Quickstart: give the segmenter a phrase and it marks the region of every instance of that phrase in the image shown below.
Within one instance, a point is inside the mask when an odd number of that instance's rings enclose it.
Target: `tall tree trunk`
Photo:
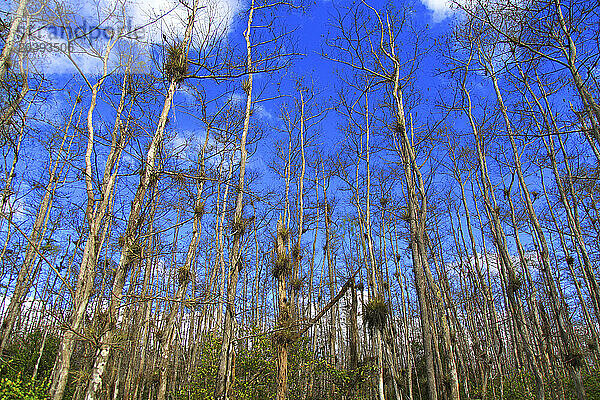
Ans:
[[[293,339],[292,323],[290,305],[287,296],[286,280],[289,277],[290,259],[286,249],[286,243],[289,239],[290,233],[280,218],[277,223],[276,244],[276,257],[274,270],[274,275],[277,280],[277,294],[278,312],[275,338],[276,343],[277,359],[276,400],[286,400],[288,393],[288,347]]]
[[[14,51],[16,37],[19,27],[23,21],[24,18],[27,11],[28,0],[19,0],[17,7],[10,25],[9,31],[4,42],[4,46],[0,55],[0,83],[5,82],[5,77],[11,65],[11,57]]]
[[[501,93],[496,75],[494,71],[493,63],[489,62],[491,77],[496,95],[505,124],[511,145],[518,180],[530,220],[533,225],[537,239],[541,248],[540,255],[542,262],[542,270],[546,285],[546,289],[558,328],[560,338],[565,350],[564,360],[567,360],[568,369],[572,377],[579,400],[584,400],[586,396],[581,375],[581,361],[571,359],[580,355],[573,342],[575,334],[566,314],[566,305],[562,302],[557,290],[552,271],[552,266],[550,262],[548,245],[543,231],[533,206],[533,202],[523,174],[519,152],[515,140],[511,122]]]
[[[517,294],[521,284],[515,270],[508,251],[505,234],[499,216],[500,210],[493,192],[489,176],[483,148],[483,144],[473,116],[472,111],[470,95],[463,81],[462,90],[465,96],[467,103],[465,111],[469,119],[472,131],[475,139],[483,197],[487,214],[491,224],[491,232],[500,257],[499,263],[505,284],[510,311],[514,321],[518,338],[517,343],[521,345],[525,353],[536,383],[536,399],[544,400],[544,384],[538,361],[532,351],[530,332],[526,324],[521,300]]]
[[[61,160],[63,156],[63,150],[76,106],[74,103],[65,128],[62,140],[56,155],[56,159],[49,172],[48,182],[45,188],[44,195],[40,203],[28,242],[26,253],[16,281],[15,286],[4,319],[0,328],[0,355],[1,355],[12,335],[14,325],[21,313],[21,308],[30,289],[36,278],[36,274],[34,267],[40,247],[44,238],[47,224],[55,192],[63,167],[58,171],[59,166],[64,164]]]
[[[121,98],[112,135],[111,149],[108,155],[101,186],[100,201],[95,199],[92,182],[92,156],[94,140],[93,113],[95,109],[99,90],[107,76],[107,69],[108,57],[115,42],[108,42],[104,56],[103,76],[92,88],[91,100],[87,118],[88,141],[85,157],[85,182],[87,197],[87,204],[85,214],[85,219],[89,227],[88,235],[85,245],[80,265],[69,324],[69,328],[64,331],[51,379],[50,396],[53,400],[62,400],[67,382],[73,350],[83,322],[89,300],[92,292],[97,260],[102,240],[101,235],[101,230],[108,208],[113,196],[113,189],[117,178],[118,165],[126,138],[126,134],[120,120],[125,104],[125,79],[121,90]]]
[[[229,396],[229,390],[231,383],[231,372],[233,368],[233,341],[235,334],[235,301],[239,271],[241,264],[241,242],[245,225],[243,217],[243,201],[247,155],[246,143],[252,112],[252,99],[253,73],[251,35],[253,17],[255,9],[254,0],[251,0],[246,29],[244,33],[247,57],[246,64],[246,72],[248,76],[245,86],[246,96],[246,104],[242,134],[240,144],[239,177],[237,187],[236,204],[233,219],[233,239],[229,257],[229,268],[225,314],[222,345],[219,357],[219,363],[215,388],[215,400],[227,400]]]
[[[109,309],[109,318],[110,324],[101,339],[101,343],[96,355],[92,372],[85,397],[86,400],[92,400],[96,398],[96,394],[102,383],[102,378],[105,371],[117,328],[118,315],[122,299],[122,293],[128,273],[134,262],[138,262],[141,254],[141,245],[137,239],[139,228],[142,221],[141,216],[146,190],[158,180],[159,174],[155,166],[158,148],[162,142],[167,118],[176,89],[178,83],[173,79],[170,83],[156,131],[150,144],[142,170],[142,174],[132,204],[128,219],[127,227],[123,236],[121,254],[112,286]]]
[[[175,320],[186,293],[188,284],[192,275],[192,266],[195,261],[197,249],[201,233],[201,219],[204,213],[203,191],[205,179],[201,179],[197,187],[197,191],[193,209],[194,214],[192,230],[192,237],[189,245],[184,263],[177,271],[178,288],[170,308],[162,337],[159,366],[160,370],[160,379],[157,400],[163,400],[166,398],[166,394],[169,362],[171,354]],[[205,168],[205,153],[210,133],[210,126],[207,130],[205,140],[200,157],[200,176],[204,178]]]

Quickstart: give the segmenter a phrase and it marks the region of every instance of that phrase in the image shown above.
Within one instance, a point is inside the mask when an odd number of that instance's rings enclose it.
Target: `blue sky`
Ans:
[[[308,133],[314,137],[314,148],[321,150],[324,158],[337,156],[343,153],[347,138],[344,132],[347,120],[337,111],[339,91],[353,98],[358,95],[348,88],[341,78],[351,80],[352,73],[346,67],[321,56],[326,41],[337,34],[334,28],[336,16],[352,3],[344,1],[311,2],[304,10],[281,10],[274,24],[274,28],[292,32],[282,50],[304,54],[294,56],[286,68],[274,73],[262,73],[255,76],[254,96],[258,101],[252,121],[252,132],[261,134],[260,141],[250,146],[249,177],[256,177],[250,186],[260,195],[272,194],[262,205],[267,209],[274,206],[277,211],[283,197],[282,182],[272,170],[278,145],[286,150],[287,135],[281,132],[284,125],[280,117],[283,104],[291,107],[297,97],[296,82],[300,79],[305,86],[312,86],[320,95],[315,104],[316,109],[331,108],[326,118]],[[449,77],[439,73],[447,67],[442,45],[459,19],[443,1],[413,1],[394,4],[394,10],[409,10],[408,26],[418,33],[425,51],[413,80],[415,90],[408,89],[405,94],[416,128],[435,123],[443,114],[438,106],[442,100],[450,101],[452,95]],[[35,127],[40,131],[26,138],[26,150],[20,166],[21,177],[43,181],[47,173],[36,166],[47,166],[48,154],[42,143],[46,135],[62,124],[77,94],[82,89],[81,111],[84,119],[89,100],[89,90],[72,62],[55,54],[45,54],[31,63],[32,67],[45,75],[46,103],[36,103],[35,110],[45,120]],[[206,79],[188,79],[178,89],[170,116],[165,152],[180,152],[179,156],[168,159],[167,168],[189,168],[193,166],[206,133],[206,127],[200,119],[201,114],[196,95],[201,88],[209,100],[208,113],[213,112],[227,102],[241,108],[245,100],[242,88],[243,76],[223,82]],[[88,26],[119,27],[121,22],[144,26],[146,43],[138,50],[159,57],[138,72],[141,79],[149,69],[157,73],[164,51],[161,47],[164,34],[169,42],[181,37],[185,12],[171,11],[169,4],[154,0],[140,0],[138,4],[125,6],[116,21],[104,19],[103,12],[82,4],[75,4],[74,17],[64,18],[62,22],[81,22],[84,17]],[[138,180],[136,172],[148,138],[156,127],[156,118],[162,104],[166,84],[155,81],[152,89],[132,112],[144,132],[130,143],[122,163],[118,192],[123,196],[115,205],[115,239],[122,230],[128,214],[129,202]],[[222,4],[214,10],[221,31],[226,33],[225,43],[232,46],[239,59],[243,61],[243,39],[245,3],[222,0]],[[122,70],[116,69],[102,90],[94,121],[99,132],[109,132],[114,121],[114,103],[117,98]],[[83,183],[76,171],[82,163],[80,153],[73,162],[69,177],[61,193],[61,202],[81,211]],[[98,58],[90,54],[91,50],[102,51],[107,41],[98,40],[78,49],[89,51],[74,58],[84,76],[93,84],[98,80]],[[25,223],[24,211],[35,212],[40,193],[26,179],[19,182],[17,206]],[[339,217],[356,212],[348,200],[348,193],[342,190],[346,184],[335,178],[331,182],[330,197],[336,197],[340,204],[336,211]],[[482,103],[494,103],[493,93],[484,79],[473,79],[473,92]],[[82,222],[79,214],[73,213],[64,217],[58,236],[65,240]],[[208,166],[226,173],[231,159],[237,161],[237,154],[212,156]],[[455,115],[444,122],[458,136],[470,134],[463,117]],[[165,176],[160,189],[165,200],[175,202],[180,194],[176,186]],[[440,174],[434,178],[434,194],[438,200],[450,184],[447,176]],[[400,36],[403,50],[409,51],[417,37],[407,28]],[[106,142],[99,141],[96,147],[98,173],[103,170]],[[308,155],[310,166],[307,178],[313,179],[317,153],[311,151]],[[175,223],[176,213],[172,210],[164,213],[161,224]],[[225,148],[212,136],[209,141],[215,154]],[[394,199],[402,199],[401,180],[391,191]],[[424,171],[436,168],[441,173],[440,159],[424,165]],[[144,25],[162,13],[169,15],[159,24]],[[496,174],[494,183],[500,186],[505,176]],[[386,9],[386,3],[378,2],[372,6],[381,10]],[[388,160],[374,162],[374,168],[383,167]],[[116,50],[108,69],[117,65]],[[213,199],[217,189],[212,187],[206,189]],[[190,232],[185,226],[180,233],[180,239]],[[274,229],[270,225],[262,228],[266,234]],[[322,259],[322,251],[317,251],[317,265]],[[74,150],[82,151],[83,138]],[[374,94],[373,103],[377,109],[379,100]],[[304,243],[308,244],[313,234],[307,234]],[[200,26],[206,26],[206,19],[201,19]],[[537,178],[531,175],[532,188]],[[272,212],[269,218],[276,218],[277,212]],[[178,250],[182,252],[186,245],[179,245]],[[501,170],[494,164],[492,171]],[[295,197],[295,186],[290,194]]]

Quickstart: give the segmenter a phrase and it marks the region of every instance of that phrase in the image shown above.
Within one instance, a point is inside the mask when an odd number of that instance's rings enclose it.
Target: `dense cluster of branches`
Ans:
[[[141,53],[126,29],[114,29],[106,40],[67,36],[67,59],[77,74],[43,74],[42,59],[24,51],[31,24],[59,25],[81,20],[63,5],[21,0],[1,20],[3,44],[0,62],[2,178],[0,209],[0,392],[15,386],[54,399],[316,399],[494,399],[520,395],[541,399],[590,399],[600,395],[600,216],[597,204],[600,174],[600,96],[597,75],[600,52],[600,8],[596,2],[548,0],[472,0],[453,3],[455,18],[443,37],[433,38],[408,7],[368,4],[334,5],[319,58],[330,86],[320,89],[303,68],[305,45],[296,43],[293,24],[305,5],[249,0],[234,17],[223,16],[222,5],[193,0],[179,2],[179,26],[165,26],[160,43]],[[127,18],[126,3],[118,2],[107,11],[99,5],[96,13],[117,26]],[[82,54],[98,67],[90,73],[82,63]],[[141,56],[152,60],[142,72],[139,68]]]

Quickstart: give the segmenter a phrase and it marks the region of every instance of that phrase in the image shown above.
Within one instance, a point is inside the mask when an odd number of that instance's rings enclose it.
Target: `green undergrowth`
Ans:
[[[372,354],[356,361],[356,368],[346,369],[348,360],[337,360],[321,355],[319,346],[313,351],[310,339],[302,338],[291,342],[282,342],[279,337],[255,330],[237,342],[230,398],[238,400],[274,400],[276,393],[277,363],[277,348],[284,343],[288,346],[288,400],[371,400],[377,397],[376,359]],[[41,400],[47,398],[49,380],[59,344],[58,337],[48,335],[40,358],[40,349],[44,332],[36,331],[14,339],[0,358],[0,400],[22,399],[27,400]],[[189,358],[173,364],[171,380],[176,391],[169,393],[169,400],[214,400],[215,380],[217,375],[221,342],[221,335],[209,335],[197,339],[193,353],[195,367],[190,373]],[[461,399],[478,400],[535,400],[535,381],[530,373],[522,371],[507,372],[501,381],[497,376],[489,382],[484,396],[480,388],[473,387],[474,378],[469,379],[469,391],[461,380]],[[416,355],[412,378],[413,400],[423,400],[428,398],[425,366],[422,349],[419,344],[413,344],[412,351]],[[557,399],[576,400],[573,382],[569,376],[562,375],[555,378],[545,376],[545,399]],[[72,371],[64,398],[68,400],[74,397],[75,389],[78,385],[78,376],[86,379],[85,371],[91,360],[81,346],[77,346],[72,365]],[[584,371],[582,375],[587,398],[591,400],[600,400],[600,370]],[[158,371],[149,371],[153,374],[144,378],[145,382],[139,398],[151,398],[156,392]],[[394,399],[393,379],[388,368],[384,365],[384,381],[386,398]],[[403,397],[407,398],[408,390],[406,380],[408,371],[399,370],[397,386]],[[36,364],[38,364],[36,378],[32,379]]]
[[[373,363],[365,364],[351,371],[335,368],[330,360],[325,360],[310,350],[310,341],[301,339],[288,346],[288,384],[289,390],[288,399],[344,399],[367,400],[375,369]],[[235,356],[234,382],[231,391],[231,398],[242,400],[267,400],[275,398],[277,370],[276,359],[277,350],[275,341],[271,337],[258,334],[246,342]],[[210,337],[202,340],[202,363],[189,378],[189,380],[177,394],[177,399],[210,400],[214,399],[215,378],[218,370],[218,357],[221,347],[220,337]],[[307,387],[311,389],[304,398]]]
[[[41,358],[39,353],[43,339],[43,332],[37,330],[23,336],[16,336],[6,349],[5,349],[0,366],[0,376],[14,378],[19,377],[26,379],[33,376],[36,364],[39,362],[37,373],[37,378],[42,380],[49,378],[57,352],[59,344],[59,339],[51,335],[47,335]]]
[[[2,377],[0,380],[0,400],[41,400],[47,398],[46,393],[48,389],[48,385],[46,380],[42,381],[34,381],[27,379]]]
[[[531,373],[527,372],[516,372],[505,376],[501,383],[499,378],[494,379],[489,386],[485,397],[482,397],[480,389],[476,390],[471,394],[470,398],[474,400],[476,399],[495,400],[499,399],[504,400],[536,400],[535,392],[536,388],[534,379]],[[544,390],[546,399],[554,399],[577,400],[573,382],[569,376],[564,377],[546,377]],[[600,370],[593,370],[582,373],[583,380],[587,398],[591,400],[600,400]]]
[[[22,336],[16,335],[15,338],[5,350],[0,360],[0,400],[18,399],[31,400],[46,399],[49,379],[58,348],[59,342],[57,338],[51,335],[47,335],[43,352],[40,358],[40,349],[44,333],[38,330]],[[36,378],[34,381],[33,376],[36,365],[38,364]]]

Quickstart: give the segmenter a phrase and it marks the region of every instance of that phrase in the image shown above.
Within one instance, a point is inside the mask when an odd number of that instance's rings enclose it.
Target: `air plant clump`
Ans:
[[[120,236],[117,240],[117,245],[121,248],[126,248],[126,268],[129,268],[132,261],[138,260],[142,258],[142,246],[137,242],[130,243],[125,236]]]
[[[177,274],[177,278],[179,285],[185,285],[190,281],[191,277],[191,273],[190,269],[184,266],[180,266],[178,269]]]
[[[165,75],[169,80],[173,80],[177,83],[183,81],[187,73],[187,57],[185,45],[184,43],[175,43],[168,45],[166,57],[164,64],[164,71]]]
[[[410,216],[408,212],[409,211],[405,209],[399,216],[401,220],[405,222],[409,222],[410,220]]]
[[[289,237],[289,230],[282,225],[281,224],[278,228],[277,233],[279,239],[280,237],[283,241],[287,241]]]
[[[245,224],[243,220],[239,220],[241,221],[234,221],[232,225],[232,233],[235,234],[243,235],[245,231]]]
[[[563,359],[564,363],[569,366],[576,369],[581,368],[585,366],[585,359],[583,354],[578,350],[573,350],[575,351],[569,351],[564,354]]]
[[[402,134],[405,132],[405,124],[400,121],[395,121],[392,127],[395,132]]]
[[[292,249],[292,258],[295,260],[299,260],[302,258],[300,245],[297,242]]]
[[[298,292],[302,287],[303,283],[301,279],[297,278],[291,278],[289,282],[290,286],[294,291]]]
[[[194,207],[194,212],[195,216],[200,217],[202,217],[205,211],[205,206],[204,202],[199,203],[201,204],[196,205],[195,209]]]
[[[273,277],[277,279],[289,273],[290,269],[290,260],[288,256],[286,255],[279,255],[275,261],[274,268],[273,266],[272,273]]]
[[[271,337],[276,345],[287,345],[291,344],[296,340],[298,336],[296,330],[292,324],[292,320],[287,320],[279,323],[276,327]]]
[[[130,256],[133,258],[141,258],[142,248],[142,247],[139,242],[135,241],[137,242],[132,243],[130,249]]]
[[[135,85],[132,78],[130,77],[128,77],[126,88],[126,94],[130,96],[134,96],[136,94],[136,90]]]
[[[124,87],[124,93],[125,95],[134,97],[136,94],[136,88],[139,84],[139,82],[135,79],[134,78],[134,74],[130,73],[128,73],[125,78]]]
[[[381,198],[380,199],[380,204],[382,208],[386,208],[386,207],[388,203],[388,199],[384,197],[383,197]]]
[[[522,284],[521,280],[517,277],[513,275],[508,277],[508,281],[507,290],[509,294],[514,294],[518,292],[522,286]]]
[[[104,327],[108,324],[110,319],[108,311],[101,311],[96,314],[95,324],[96,323],[98,327]]]
[[[389,313],[389,309],[387,304],[382,297],[372,299],[364,306],[363,313],[363,318],[365,323],[370,330],[377,329],[382,330],[386,323]]]
[[[241,84],[242,90],[247,94],[250,92],[251,88],[251,87],[249,79],[244,79]]]
[[[568,265],[572,266],[574,263],[574,259],[571,255],[567,255],[566,257],[566,261]]]
[[[159,172],[153,169],[150,173],[148,182],[151,187],[155,186],[159,179],[160,174],[159,173]]]
[[[74,371],[73,374],[73,384],[77,385],[81,385],[85,382],[89,382],[89,379],[90,381],[92,375],[91,371],[85,370],[80,370],[78,371]]]
[[[124,267],[126,271],[129,271],[133,266],[135,261],[139,261],[142,257],[142,247],[139,243],[135,242],[133,243],[132,243],[127,252]]]

